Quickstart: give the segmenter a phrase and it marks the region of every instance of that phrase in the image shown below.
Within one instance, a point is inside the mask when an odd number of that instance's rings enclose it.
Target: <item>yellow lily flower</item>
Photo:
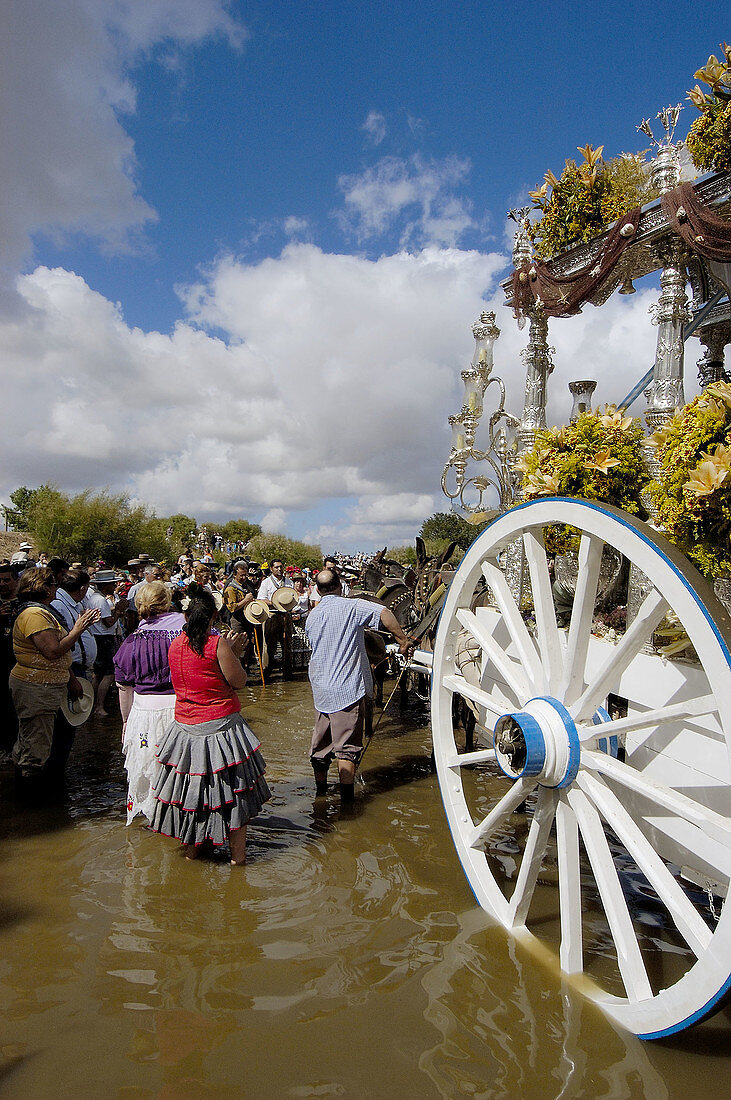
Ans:
[[[593,469],[603,473],[607,473],[609,469],[620,464],[618,459],[612,457],[609,448],[605,448],[595,454],[593,460],[583,464],[586,469]]]
[[[543,474],[534,474],[529,477],[523,489],[526,496],[554,495],[558,493],[559,489],[559,484],[557,478],[551,475]]]
[[[704,107],[710,100],[702,90],[698,84],[694,88],[688,91],[687,97],[699,110],[703,110]]]
[[[692,472],[688,481],[684,484],[683,489],[697,496],[708,496],[721,486],[728,473],[728,469],[717,467],[713,461],[706,459]]]
[[[725,67],[720,63],[713,53],[709,57],[704,68],[700,69],[694,73],[694,77],[703,81],[713,88],[721,79],[724,75],[725,71]]]
[[[559,491],[559,480],[553,475],[544,474],[543,477],[544,487],[541,495],[556,495]]]
[[[623,416],[622,413],[615,408],[610,412],[608,408],[604,415],[600,416],[600,421],[603,426],[608,429],[619,429],[625,432],[631,425],[634,419],[630,416]]]
[[[539,189],[528,192],[529,197],[537,204],[542,206],[545,199],[546,199],[548,191],[548,184],[544,183]]]
[[[718,444],[713,452],[700,452],[701,463],[709,463],[719,470],[724,470],[728,471],[731,467],[731,446],[726,446],[722,444]]]
[[[594,168],[598,164],[601,159],[604,147],[604,145],[599,146],[595,151],[590,143],[584,147],[577,147],[578,151],[583,155],[585,160],[590,168]]]
[[[559,181],[555,175],[553,174],[551,170],[548,170],[544,176],[546,183],[555,188],[558,185]]]
[[[714,460],[717,466],[727,470],[731,470],[731,446],[726,446],[722,444],[718,444],[714,454]]]
[[[721,381],[710,384],[704,392],[723,402],[731,409],[731,384]]]

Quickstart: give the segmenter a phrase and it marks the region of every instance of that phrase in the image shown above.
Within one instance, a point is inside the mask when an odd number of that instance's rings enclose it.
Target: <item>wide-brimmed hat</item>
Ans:
[[[32,545],[28,542],[22,542],[20,545],[19,549],[22,550],[26,551],[31,550],[33,549]]]
[[[261,625],[271,617],[271,609],[264,600],[253,599],[244,609],[244,616],[252,625]]]
[[[286,586],[282,586],[274,592],[271,598],[271,603],[276,610],[282,612],[288,612],[292,611],[298,602],[298,598],[293,588]]]
[[[133,558],[127,562],[127,567],[134,567],[138,566],[142,564],[141,558]]]
[[[94,704],[94,691],[90,682],[83,678],[79,680],[83,693],[79,699],[71,699],[67,691],[61,702],[61,711],[70,725],[76,727],[81,725],[88,719]]]
[[[97,570],[92,579],[94,584],[115,584],[126,579],[119,575],[113,570],[109,570]]]

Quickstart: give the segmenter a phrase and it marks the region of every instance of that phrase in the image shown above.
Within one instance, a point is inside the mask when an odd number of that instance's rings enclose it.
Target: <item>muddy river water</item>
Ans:
[[[238,869],[215,859],[186,863],[174,842],[124,822],[124,775],[119,749],[120,719],[93,720],[81,729],[71,762],[67,798],[58,806],[23,810],[14,802],[11,775],[0,774],[0,1096],[189,1100],[211,1097],[523,1097],[728,1097],[731,1013],[727,1012],[669,1042],[646,1044],[616,1029],[576,992],[562,986],[557,967],[519,947],[477,908],[453,848],[430,761],[430,734],[425,711],[388,712],[365,757],[354,810],[343,815],[336,795],[315,801],[307,753],[312,709],[308,683],[247,687],[246,716],[261,738],[274,797],[250,831],[248,864]]]

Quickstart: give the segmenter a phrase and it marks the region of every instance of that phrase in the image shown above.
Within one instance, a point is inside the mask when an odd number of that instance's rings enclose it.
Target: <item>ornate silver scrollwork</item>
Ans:
[[[508,508],[513,498],[513,478],[511,470],[508,432],[519,423],[505,408],[506,390],[502,379],[493,375],[493,344],[501,333],[496,325],[494,312],[484,312],[471,328],[476,344],[471,365],[460,373],[464,386],[464,398],[460,413],[449,417],[452,434],[452,447],[443,471],[441,482],[443,492],[452,501],[459,501],[459,506],[466,511],[476,513],[486,510],[488,496],[496,492],[500,509]],[[485,394],[491,386],[497,387],[498,402],[487,423],[488,445],[485,451],[475,448],[476,431],[483,415]],[[477,474],[467,478],[467,469],[470,462],[484,463],[485,467]],[[447,486],[450,470],[454,473],[454,491]],[[469,495],[477,494],[476,500],[469,500],[465,494],[469,491]]]

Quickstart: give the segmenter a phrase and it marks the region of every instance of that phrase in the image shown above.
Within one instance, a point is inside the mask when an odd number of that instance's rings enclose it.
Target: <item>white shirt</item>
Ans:
[[[278,580],[271,574],[263,580],[259,588],[257,598],[270,601],[275,591],[282,587],[286,587],[293,588],[293,581],[288,577],[284,576]]]
[[[101,613],[102,619],[111,617],[113,607],[113,600],[111,600],[95,589],[89,588],[82,602],[82,606],[87,609],[99,609]],[[90,633],[97,636],[110,636],[117,633],[117,622],[107,627],[101,620],[89,628]]]

